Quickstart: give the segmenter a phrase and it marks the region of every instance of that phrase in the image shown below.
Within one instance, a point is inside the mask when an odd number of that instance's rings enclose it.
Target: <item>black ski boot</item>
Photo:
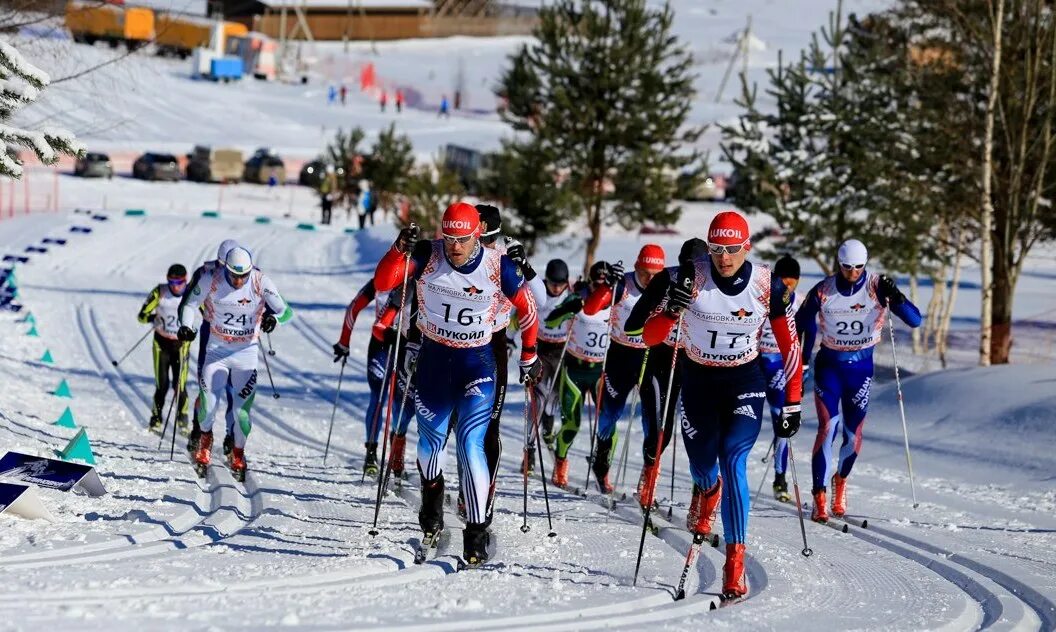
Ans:
[[[378,443],[365,443],[366,453],[364,464],[364,471],[367,476],[374,477],[378,476],[379,470],[377,452]]]
[[[489,557],[488,550],[488,546],[490,542],[490,534],[487,530],[484,524],[468,523],[463,532],[464,537],[463,558],[465,567],[470,568],[475,568],[486,562]]]
[[[433,535],[443,529],[444,478],[442,474],[435,479],[428,481],[422,475],[422,504],[419,514],[419,523],[425,536]]]
[[[189,424],[187,416],[184,414],[178,416],[176,421],[177,427],[182,434],[187,435],[189,432]]]
[[[157,412],[152,412],[149,422],[148,429],[152,432],[157,432],[161,430],[162,426],[162,420],[160,416]]]
[[[791,496],[788,491],[788,485],[786,481],[785,474],[783,473],[775,473],[775,477],[773,483],[773,490],[775,499],[782,502],[791,502]]]
[[[230,456],[234,447],[234,440],[233,433],[229,432],[225,435],[222,446],[224,456]]]
[[[609,479],[609,474],[612,450],[614,443],[614,438],[610,437],[609,439],[603,440],[599,438],[597,444],[592,469],[596,477],[599,489],[604,494],[609,494],[613,491],[613,487]]]

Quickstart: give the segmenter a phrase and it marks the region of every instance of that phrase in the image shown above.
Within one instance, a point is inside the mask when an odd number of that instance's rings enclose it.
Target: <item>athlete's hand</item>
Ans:
[[[511,238],[507,238],[506,245],[506,254],[509,258],[520,266],[523,266],[527,261],[526,252],[524,246],[518,241]]]
[[[775,434],[780,438],[790,438],[798,432],[801,422],[801,406],[798,402],[793,404],[786,404],[782,409],[781,418],[775,430]]]
[[[607,270],[605,281],[607,285],[614,288],[619,281],[624,275],[625,271],[621,261],[619,261],[614,264],[609,264]]]
[[[339,342],[333,345],[334,361],[335,363],[339,361],[345,361],[350,354],[350,350],[348,346],[344,345]]]
[[[405,254],[409,254],[412,250],[419,239],[420,235],[420,227],[416,224],[412,222],[409,226],[401,230],[394,245],[398,251]]]
[[[901,291],[898,288],[894,280],[890,277],[886,275],[880,275],[878,281],[880,292],[887,300],[887,302],[893,305],[899,305],[904,302],[905,298]]]
[[[277,319],[271,314],[265,314],[263,317],[261,327],[262,331],[266,333],[271,333],[275,328],[277,324]]]
[[[679,276],[677,282],[670,285],[667,292],[667,300],[665,309],[669,314],[677,316],[680,312],[688,306],[692,300],[692,290],[695,279],[695,273],[692,265],[683,265],[679,267]]]
[[[410,376],[418,360],[420,349],[420,343],[408,342],[405,347],[403,366],[403,372],[405,376]]]
[[[145,324],[153,322],[155,315],[154,313],[145,313],[141,311],[138,315],[137,318],[140,323]]]
[[[536,385],[540,380],[542,376],[542,365],[537,356],[533,355],[526,361],[522,360],[520,364],[520,382],[530,387]]]
[[[180,326],[177,332],[177,336],[178,340],[185,342],[189,342],[194,340],[196,336],[196,332],[187,326]]]

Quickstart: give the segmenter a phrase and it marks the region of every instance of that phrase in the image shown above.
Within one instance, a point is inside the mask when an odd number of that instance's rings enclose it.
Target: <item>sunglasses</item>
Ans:
[[[173,285],[178,286],[185,285],[188,279],[180,277],[182,278],[168,278],[167,281],[169,285]]]
[[[847,264],[841,262],[840,265],[843,270],[851,271],[852,270],[861,270],[865,268],[865,264]]]
[[[724,245],[708,243],[707,246],[710,254],[715,255],[728,254],[733,255],[738,253],[747,247],[748,241],[742,242],[744,243],[733,245]]]
[[[472,235],[468,235],[463,237],[457,237],[445,235],[443,237],[446,243],[453,244],[457,243],[460,244],[465,244],[469,242],[473,237]]]

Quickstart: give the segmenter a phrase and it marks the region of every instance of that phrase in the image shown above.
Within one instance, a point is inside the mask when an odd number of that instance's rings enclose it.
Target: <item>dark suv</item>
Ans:
[[[95,152],[89,152],[82,157],[77,159],[74,168],[74,174],[83,177],[98,177],[113,178],[113,168],[110,158],[107,154]]]
[[[131,175],[135,178],[149,180],[162,180],[177,181],[181,179],[181,175],[176,157],[170,154],[148,152],[139,157],[133,164]]]

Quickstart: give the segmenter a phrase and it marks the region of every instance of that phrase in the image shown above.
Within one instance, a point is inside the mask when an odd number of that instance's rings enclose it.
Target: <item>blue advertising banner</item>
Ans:
[[[100,479],[92,466],[14,452],[7,452],[0,460],[0,479],[6,479],[29,483],[42,487],[67,492],[77,487],[89,495],[96,496],[105,494]]]

